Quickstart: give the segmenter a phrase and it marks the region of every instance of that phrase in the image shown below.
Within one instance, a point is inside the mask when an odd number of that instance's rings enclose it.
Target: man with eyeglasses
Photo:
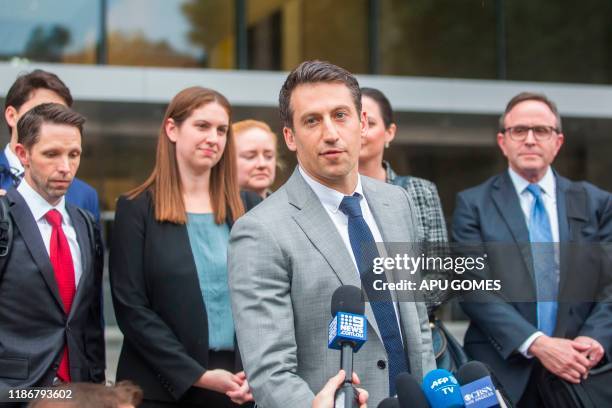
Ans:
[[[586,378],[590,369],[606,360],[612,341],[612,304],[595,302],[606,289],[603,266],[586,258],[586,251],[569,248],[568,242],[588,248],[603,242],[610,242],[612,237],[612,199],[610,194],[586,182],[573,182],[559,175],[551,166],[564,141],[560,116],[555,104],[544,95],[524,92],[511,99],[500,119],[497,142],[508,163],[508,170],[491,178],[482,184],[459,193],[452,225],[452,240],[461,243],[483,243],[490,251],[487,276],[502,276],[502,294],[495,297],[489,294],[479,297],[486,304],[474,302],[475,294],[468,294],[462,307],[471,320],[464,342],[465,349],[471,357],[489,364],[512,400],[520,407],[545,407],[548,394],[537,390],[546,371],[568,382],[577,383]]]

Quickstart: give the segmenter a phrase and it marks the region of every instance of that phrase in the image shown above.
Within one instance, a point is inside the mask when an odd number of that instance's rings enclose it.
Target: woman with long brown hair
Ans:
[[[117,320],[124,337],[117,373],[117,380],[132,380],[144,390],[144,407],[189,406],[230,407],[252,400],[245,374],[240,370],[239,354],[235,346],[235,337],[227,281],[226,254],[231,224],[256,202],[258,198],[239,193],[235,172],[234,142],[231,127],[231,107],[225,97],[214,90],[198,87],[192,87],[179,92],[169,104],[159,134],[155,167],[145,182],[118,200],[110,254],[110,278]]]

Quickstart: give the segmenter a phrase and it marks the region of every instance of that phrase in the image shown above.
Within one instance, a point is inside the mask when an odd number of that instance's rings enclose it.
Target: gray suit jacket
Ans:
[[[296,169],[285,185],[236,222],[231,232],[228,267],[232,304],[238,341],[247,375],[258,405],[266,408],[287,407],[310,407],[314,396],[340,368],[340,352],[327,348],[327,330],[330,319],[330,300],[336,288],[345,284],[361,286],[353,261],[336,228],[317,197]],[[413,214],[413,206],[404,189],[362,177],[364,193],[385,242],[410,242],[416,240],[416,224]],[[375,406],[389,394],[386,352],[371,308],[366,303],[366,314],[368,321],[368,340],[354,358],[354,369],[370,394],[369,404]],[[413,373],[418,379],[435,367],[429,324],[424,303],[400,302],[399,311],[404,340]]]

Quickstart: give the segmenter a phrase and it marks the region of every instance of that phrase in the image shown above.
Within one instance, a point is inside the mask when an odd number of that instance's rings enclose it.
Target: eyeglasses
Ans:
[[[544,141],[548,140],[552,137],[553,133],[559,133],[559,129],[551,126],[535,126],[531,127],[527,126],[512,126],[501,130],[505,133],[507,132],[512,140],[517,141],[523,141],[527,138],[529,131],[532,131],[535,139],[538,141]]]

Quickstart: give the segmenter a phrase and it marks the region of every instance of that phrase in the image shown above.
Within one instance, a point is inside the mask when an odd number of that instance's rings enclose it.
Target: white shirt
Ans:
[[[7,159],[11,172],[16,176],[22,177],[24,169],[21,163],[16,155],[10,148],[10,144],[7,144],[4,150],[5,155]]]
[[[348,231],[348,216],[341,211],[339,207],[345,195],[316,181],[311,177],[299,166],[300,173],[306,182],[313,190],[319,199],[324,208],[332,220],[342,239],[348,251],[355,266],[357,275],[359,275],[358,267],[353,253]],[[375,242],[382,242],[383,240],[363,192],[360,175],[355,190],[351,195],[356,192],[361,196],[360,205],[363,217],[371,231]]]
[[[552,170],[549,166],[543,178],[537,183],[540,187],[542,191],[541,197],[549,217],[552,232],[553,242],[559,242],[559,225],[556,198],[556,182]],[[519,198],[520,203],[527,225],[529,224],[531,213],[535,198],[530,192],[526,190],[530,183],[509,167],[508,172]],[[533,357],[527,350],[536,339],[544,334],[540,331],[537,331],[530,336],[519,346],[518,351],[527,358]],[[556,275],[559,276],[559,253],[555,250]]]
[[[71,254],[73,262],[75,275],[75,286],[78,286],[82,273],[82,263],[80,250],[77,239],[75,230],[65,206],[65,197],[62,197],[59,203],[55,207],[50,204],[37,192],[31,187],[25,177],[16,189],[21,194],[33,215],[45,246],[48,255],[50,256],[50,240],[52,231],[52,227],[44,217],[46,213],[52,209],[59,211],[62,216],[62,228],[69,244]]]

